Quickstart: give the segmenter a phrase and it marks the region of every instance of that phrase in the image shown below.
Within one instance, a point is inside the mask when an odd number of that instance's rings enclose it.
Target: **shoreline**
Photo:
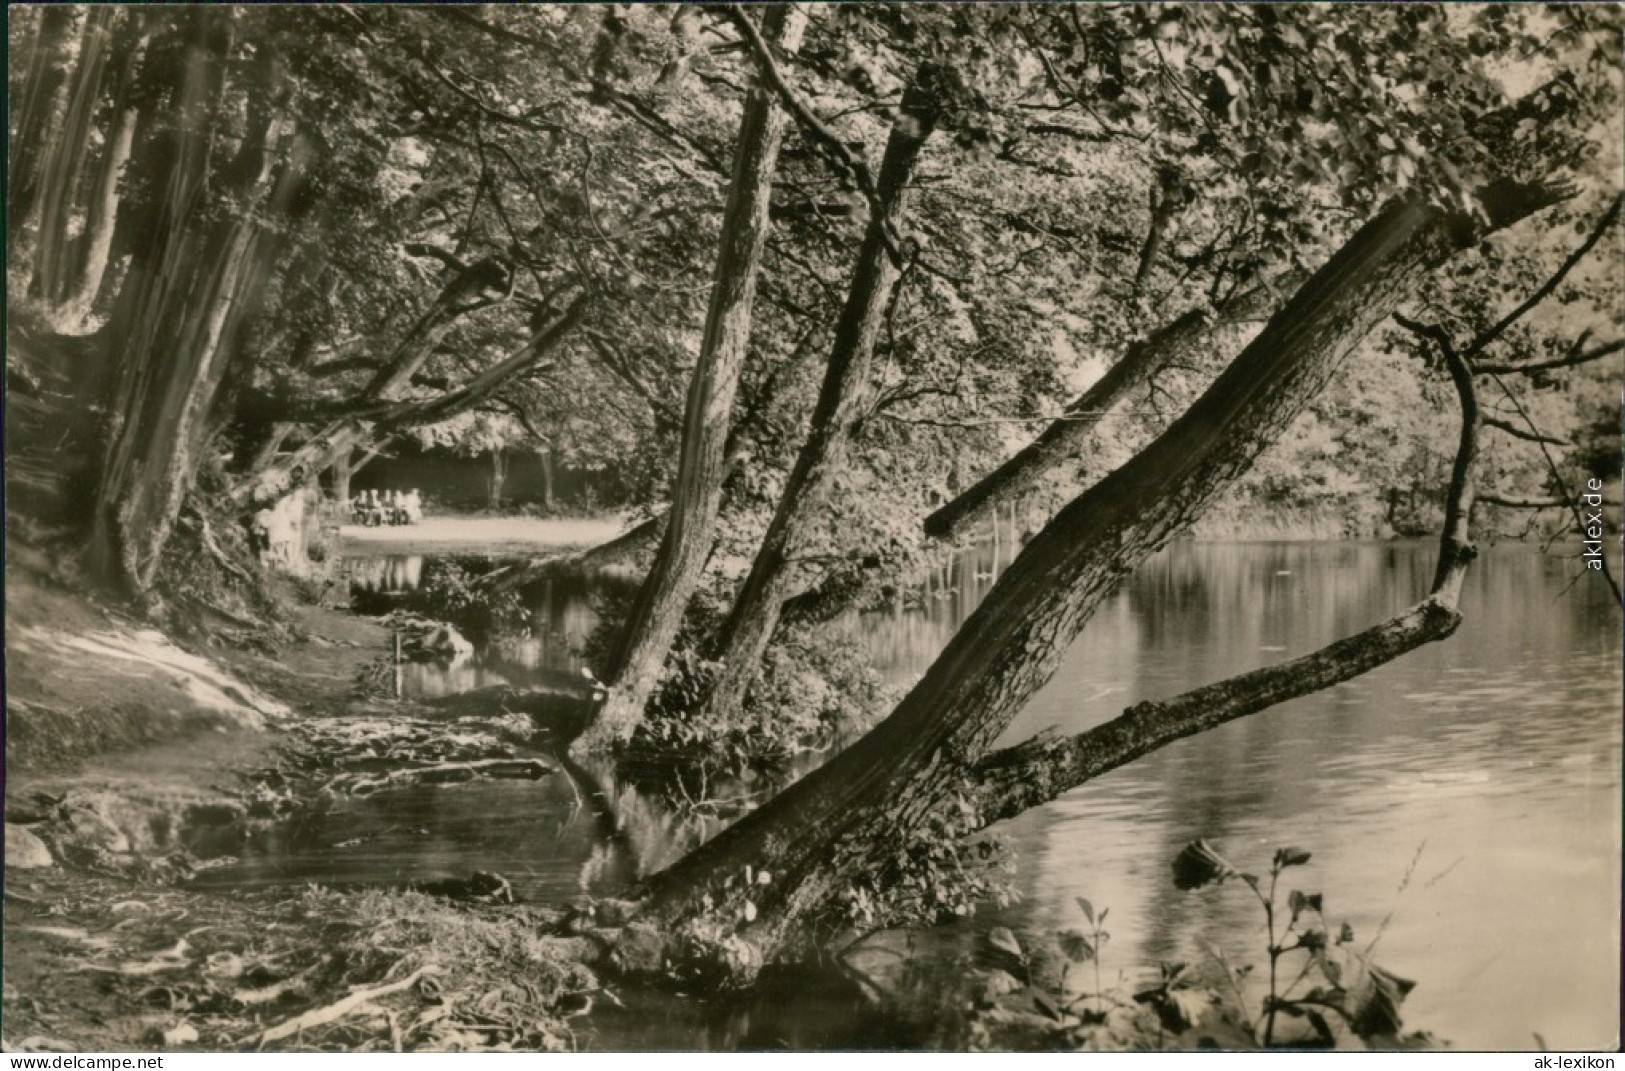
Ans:
[[[624,517],[612,516],[598,519],[458,516],[431,516],[414,525],[367,527],[350,524],[339,526],[338,533],[343,550],[384,550],[390,553],[399,553],[421,547],[439,550],[456,546],[554,550],[591,546],[608,541],[623,533],[629,526]]]

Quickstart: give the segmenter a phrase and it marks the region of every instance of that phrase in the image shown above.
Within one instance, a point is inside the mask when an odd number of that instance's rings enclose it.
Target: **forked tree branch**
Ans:
[[[763,79],[779,98],[781,105],[806,135],[842,169],[850,174],[867,201],[874,219],[886,221],[887,217],[876,178],[865,160],[821,120],[790,84],[755,24],[743,8],[729,5],[722,11],[741,33],[753,54]],[[888,222],[884,231],[887,250],[896,264],[901,265],[905,260],[902,241]]]
[[[1457,605],[1465,569],[1477,552],[1468,540],[1467,524],[1472,502],[1472,473],[1477,450],[1479,408],[1470,368],[1444,338],[1442,349],[1461,403],[1462,427],[1448,494],[1437,569],[1429,596],[1400,615],[1299,658],[1207,685],[1167,700],[1141,702],[1103,725],[1069,737],[1046,735],[988,754],[971,769],[979,793],[978,812],[983,826],[1009,818],[1173,742],[1359,676],[1429,642],[1453,635],[1462,620]]]

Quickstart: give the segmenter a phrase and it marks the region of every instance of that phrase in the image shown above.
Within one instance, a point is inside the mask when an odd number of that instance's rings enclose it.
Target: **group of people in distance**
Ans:
[[[354,524],[362,526],[407,525],[420,523],[422,517],[422,501],[417,488],[406,491],[392,490],[382,492],[368,489],[355,496],[351,502],[351,511]]]

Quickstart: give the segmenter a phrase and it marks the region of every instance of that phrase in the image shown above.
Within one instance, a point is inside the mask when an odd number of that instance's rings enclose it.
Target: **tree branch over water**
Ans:
[[[1462,619],[1457,604],[1466,568],[1477,552],[1467,538],[1480,413],[1472,372],[1441,331],[1433,337],[1441,346],[1461,403],[1462,423],[1440,539],[1440,559],[1428,598],[1387,621],[1281,665],[1256,670],[1162,700],[1138,703],[1110,722],[1067,738],[1045,735],[989,754],[972,768],[980,792],[979,811],[984,825],[1009,818],[1180,739],[1357,677],[1429,642],[1445,639],[1456,631]]]

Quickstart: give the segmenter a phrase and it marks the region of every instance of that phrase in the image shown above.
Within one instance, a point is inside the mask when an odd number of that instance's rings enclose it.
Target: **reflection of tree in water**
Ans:
[[[345,558],[341,572],[353,591],[388,593],[416,590],[420,585],[425,559],[420,555],[360,558]]]
[[[1135,971],[1165,959],[1207,963],[1203,942],[1222,949],[1238,964],[1263,961],[1262,925],[1244,898],[1194,898],[1173,888],[1168,864],[1185,843],[1204,836],[1237,865],[1263,872],[1274,849],[1290,843],[1315,851],[1315,860],[1290,886],[1325,893],[1338,916],[1351,921],[1363,946],[1390,910],[1396,918],[1383,943],[1390,966],[1421,978],[1422,994],[1446,1035],[1493,1038],[1480,987],[1461,997],[1485,953],[1469,934],[1501,929],[1519,914],[1536,915],[1539,892],[1511,873],[1536,858],[1596,874],[1598,855],[1570,844],[1617,808],[1619,639],[1604,586],[1563,594],[1565,561],[1524,548],[1488,548],[1462,590],[1468,619],[1450,643],[1430,645],[1363,677],[1167,748],[1005,826],[1025,861],[1019,878],[1026,902],[1009,924],[1058,929],[1081,926],[1073,895],[1113,909],[1107,970]],[[1075,733],[1143,699],[1156,699],[1229,674],[1276,663],[1379,620],[1427,589],[1434,548],[1403,544],[1279,544],[1242,546],[1182,545],[1147,563],[1089,625],[1054,680],[1010,729],[1015,736],[1055,723]],[[1575,963],[1575,947],[1508,933],[1498,970],[1507,978],[1599,969],[1590,959]],[[1566,932],[1579,935],[1617,909],[1617,887],[1589,878],[1568,892]],[[1402,897],[1396,891],[1407,863],[1427,841],[1418,878]],[[1428,929],[1440,912],[1475,923]],[[1524,1007],[1506,1021],[1533,1022],[1535,1011]],[[1430,887],[1454,858],[1463,864]]]

